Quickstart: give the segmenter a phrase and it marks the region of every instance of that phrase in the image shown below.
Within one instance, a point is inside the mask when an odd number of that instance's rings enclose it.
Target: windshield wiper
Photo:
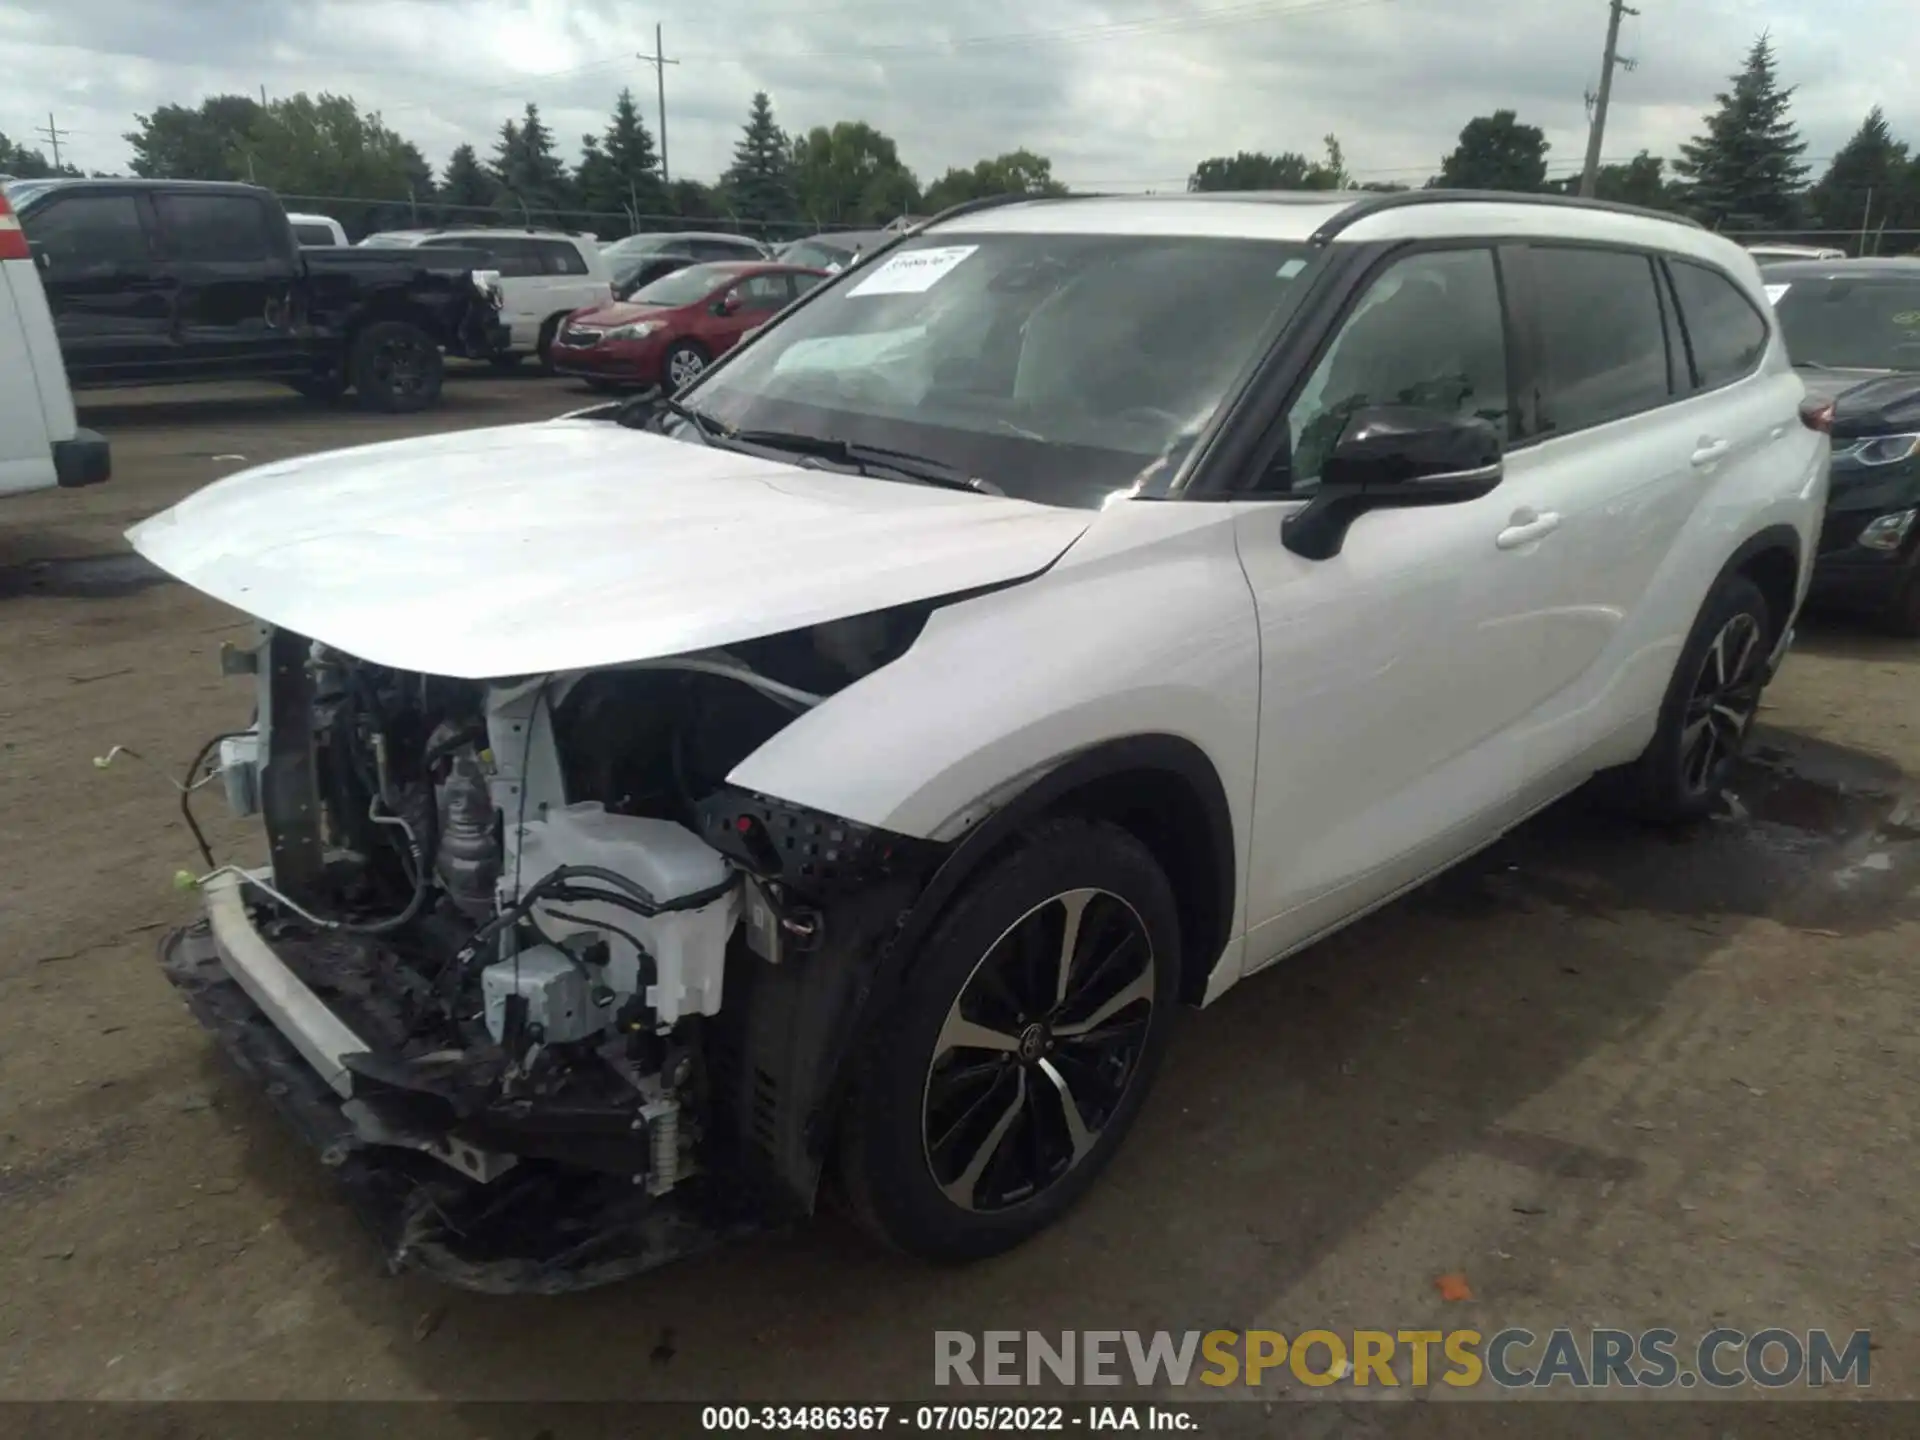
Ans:
[[[728,431],[725,440],[821,459],[831,464],[846,465],[865,475],[889,474],[921,483],[991,495],[1005,495],[998,486],[941,461],[903,451],[792,432],[761,430]]]

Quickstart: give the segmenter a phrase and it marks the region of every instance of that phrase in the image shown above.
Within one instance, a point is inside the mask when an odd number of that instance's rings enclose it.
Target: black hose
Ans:
[[[253,730],[217,733],[202,745],[187,769],[185,780],[181,788],[180,811],[208,870],[217,868],[211,849],[192,811],[191,802],[194,787],[200,778],[200,771],[209,756],[222,741],[256,734]]]

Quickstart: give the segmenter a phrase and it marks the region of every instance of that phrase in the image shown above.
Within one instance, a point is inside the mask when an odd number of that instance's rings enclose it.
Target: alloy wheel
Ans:
[[[1680,749],[1683,782],[1690,794],[1701,795],[1713,786],[1723,764],[1736,756],[1757,709],[1764,683],[1763,670],[1765,655],[1762,626],[1755,616],[1744,611],[1727,620],[1707,650],[1684,713]]]
[[[425,385],[427,365],[419,343],[410,339],[394,338],[381,343],[374,366],[376,375],[392,394],[409,396],[417,394]]]
[[[1077,888],[1040,903],[1007,928],[976,965],[949,1009],[934,1047],[923,1094],[922,1135],[927,1164],[937,1185],[954,1205],[972,1211],[1003,1211],[1031,1201],[1087,1158],[1132,1086],[1153,1020],[1156,957],[1144,922],[1131,904],[1107,890]]]
[[[688,350],[681,350],[670,356],[668,367],[669,377],[676,391],[688,385],[701,374],[706,366],[700,356]]]

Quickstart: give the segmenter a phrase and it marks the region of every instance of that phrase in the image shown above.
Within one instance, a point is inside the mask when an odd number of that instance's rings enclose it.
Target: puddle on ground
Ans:
[[[130,594],[171,579],[135,553],[124,552],[101,555],[49,560],[0,567],[0,600],[30,595],[85,598],[107,598]]]
[[[1482,856],[1430,885],[1417,902],[1454,913],[1549,906],[1576,915],[1605,918],[1620,912],[1645,911],[1696,917],[1765,916],[1796,927],[1862,934],[1920,911],[1920,787],[1883,759],[1786,732],[1762,731],[1724,794],[1720,814],[1698,825],[1665,832],[1612,816],[1585,795],[1572,797],[1514,832]]]

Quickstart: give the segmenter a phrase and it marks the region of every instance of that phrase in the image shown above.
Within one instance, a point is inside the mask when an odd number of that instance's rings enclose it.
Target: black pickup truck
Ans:
[[[423,409],[440,397],[444,353],[483,359],[506,344],[497,290],[477,267],[485,259],[458,249],[301,249],[278,199],[261,187],[215,182],[118,180],[12,181],[6,188],[42,273],[70,383],[75,388],[242,379],[277,379],[314,398],[335,398],[352,389],[365,409],[394,412]]]

